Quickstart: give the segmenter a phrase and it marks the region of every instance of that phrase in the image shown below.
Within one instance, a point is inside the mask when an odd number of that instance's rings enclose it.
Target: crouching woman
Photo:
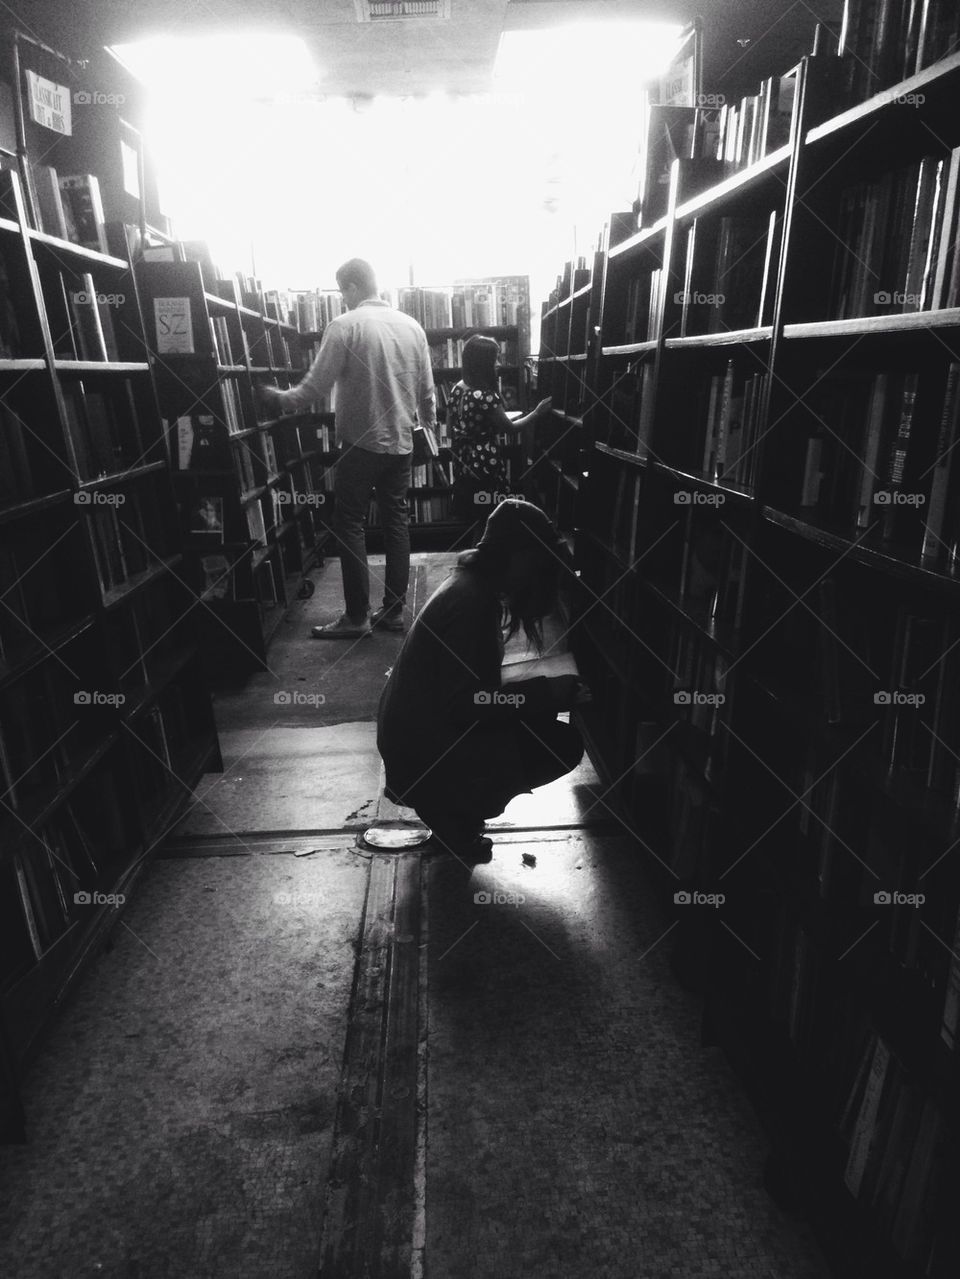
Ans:
[[[377,744],[385,765],[388,798],[412,808],[433,831],[436,843],[463,858],[483,859],[491,844],[483,838],[484,820],[500,814],[513,797],[550,782],[576,767],[583,755],[583,741],[576,727],[557,718],[573,705],[579,684],[575,677],[537,678],[500,688],[504,641],[522,630],[536,648],[542,643],[541,622],[556,608],[562,576],[569,571],[566,550],[550,520],[537,506],[511,498],[494,508],[478,547],[461,554],[453,571],[428,600],[411,627],[383,691],[379,707]]]

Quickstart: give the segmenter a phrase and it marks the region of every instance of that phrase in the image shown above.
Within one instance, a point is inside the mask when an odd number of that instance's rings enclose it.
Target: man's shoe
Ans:
[[[393,632],[404,632],[405,626],[401,609],[382,607],[373,612],[370,618],[372,628]]]
[[[314,638],[321,639],[351,639],[372,636],[372,629],[369,619],[364,619],[362,623],[355,623],[344,613],[337,621],[328,624],[313,627],[311,633]]]

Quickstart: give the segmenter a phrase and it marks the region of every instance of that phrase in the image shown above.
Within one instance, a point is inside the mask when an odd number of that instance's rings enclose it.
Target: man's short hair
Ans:
[[[336,275],[338,284],[341,288],[345,288],[352,284],[358,287],[363,297],[369,297],[377,294],[377,285],[375,273],[371,265],[363,259],[355,258],[347,261],[337,270]]]

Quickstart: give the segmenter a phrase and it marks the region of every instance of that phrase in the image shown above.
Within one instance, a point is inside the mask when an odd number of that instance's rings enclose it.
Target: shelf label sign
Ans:
[[[154,298],[156,344],[157,354],[174,353],[195,353],[189,297],[169,298]]]
[[[58,84],[43,77],[32,71],[27,70],[29,109],[31,119],[43,126],[66,136],[72,136],[71,96],[69,88]]]

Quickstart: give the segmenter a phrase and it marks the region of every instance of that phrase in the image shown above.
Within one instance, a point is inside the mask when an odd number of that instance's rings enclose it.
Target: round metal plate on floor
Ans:
[[[385,822],[380,822],[364,831],[360,840],[364,845],[374,848],[392,851],[404,851],[422,846],[430,840],[432,831],[423,824],[406,822]]]

